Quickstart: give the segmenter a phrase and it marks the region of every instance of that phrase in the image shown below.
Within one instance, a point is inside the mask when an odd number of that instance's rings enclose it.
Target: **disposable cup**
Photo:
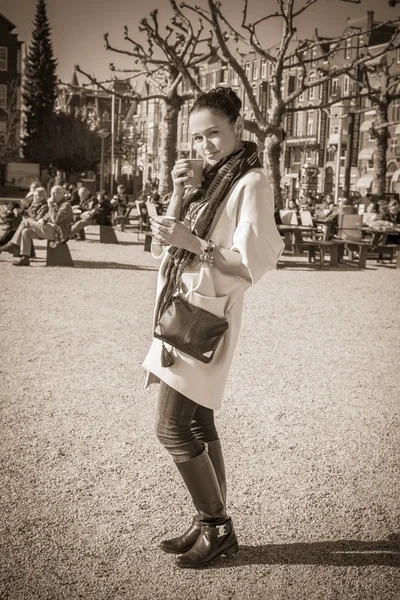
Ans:
[[[189,159],[190,165],[191,165],[189,170],[186,175],[191,178],[184,183],[184,187],[188,187],[201,188],[202,186],[202,180],[203,166],[204,162],[203,159]]]

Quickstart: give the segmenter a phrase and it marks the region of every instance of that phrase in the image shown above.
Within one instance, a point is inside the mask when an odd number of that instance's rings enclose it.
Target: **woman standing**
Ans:
[[[178,554],[176,564],[183,568],[201,568],[222,554],[233,555],[239,548],[232,522],[226,511],[226,486],[224,462],[219,436],[214,423],[214,410],[219,409],[240,328],[244,291],[261,278],[264,273],[275,268],[284,245],[275,225],[272,191],[261,168],[256,143],[241,141],[244,123],[240,115],[241,101],[230,88],[218,88],[198,97],[191,111],[189,122],[195,149],[204,161],[203,181],[201,189],[185,188],[191,165],[188,159],[177,160],[172,173],[174,188],[166,216],[152,218],[153,253],[163,259],[158,277],[155,326],[178,288],[181,297],[192,304],[227,320],[229,326],[210,363],[203,363],[155,338],[143,365],[148,371],[146,386],[154,382],[160,383],[155,434],[161,443],[171,455],[191,496],[197,512],[189,529],[181,536],[161,542],[160,548],[166,552]]]

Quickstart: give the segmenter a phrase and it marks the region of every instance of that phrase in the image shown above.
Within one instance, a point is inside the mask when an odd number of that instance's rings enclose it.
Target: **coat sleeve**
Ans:
[[[242,200],[238,218],[238,224],[233,236],[233,243],[231,250],[241,253],[243,263],[248,269],[253,286],[266,272],[275,269],[284,248],[284,243],[277,229],[274,217],[274,202],[272,190],[263,172],[258,171],[249,173],[245,179],[242,194]]]

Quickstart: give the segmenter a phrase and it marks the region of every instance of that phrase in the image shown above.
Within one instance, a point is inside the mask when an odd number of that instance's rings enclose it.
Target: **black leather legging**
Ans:
[[[214,420],[214,411],[198,404],[161,381],[160,386],[157,406],[156,425],[156,435],[163,447],[167,449],[175,462],[184,462],[196,457],[202,453],[206,443],[219,439]]]

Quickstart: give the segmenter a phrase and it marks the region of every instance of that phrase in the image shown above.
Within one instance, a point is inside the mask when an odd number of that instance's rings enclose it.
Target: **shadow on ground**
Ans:
[[[117,244],[106,244],[106,245],[121,246],[144,246],[144,241],[123,241],[119,240]],[[84,240],[73,240],[76,241],[83,242],[91,244],[92,243],[101,243],[98,238],[92,237],[86,237],[86,239]],[[103,245],[105,245],[103,242],[102,246]]]
[[[150,267],[128,264],[119,263],[108,261],[107,262],[101,261],[82,261],[74,259],[74,264],[75,268],[86,269],[117,269],[124,270],[147,271],[158,271],[158,268]]]
[[[400,567],[400,537],[397,533],[387,539],[389,540],[367,541],[341,540],[329,542],[298,543],[290,544],[269,544],[257,546],[240,546],[239,552],[228,560],[222,560],[215,564],[213,568],[221,568],[248,565],[267,564],[321,565],[342,566],[372,566],[370,565]]]

